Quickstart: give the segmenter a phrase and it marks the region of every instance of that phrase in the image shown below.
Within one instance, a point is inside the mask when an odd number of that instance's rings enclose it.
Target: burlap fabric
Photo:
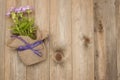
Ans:
[[[35,50],[39,50],[37,51],[41,52],[41,56],[36,55],[31,49],[29,49],[21,51],[17,51],[18,54],[22,62],[27,65],[31,65],[36,64],[43,61],[47,58],[47,53],[44,41],[43,43],[33,48]],[[32,39],[26,36],[18,36],[20,37],[26,41],[30,44],[31,44],[39,40],[40,41],[41,40],[45,40],[48,36],[47,31],[41,32],[42,31],[37,31],[37,39],[36,40],[32,40]],[[7,45],[11,48],[16,50],[19,46],[23,46],[27,45],[25,44],[20,40],[14,37],[10,39],[7,43]]]

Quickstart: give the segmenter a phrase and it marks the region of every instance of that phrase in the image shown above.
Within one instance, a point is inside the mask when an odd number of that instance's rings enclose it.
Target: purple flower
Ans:
[[[6,16],[10,16],[12,12],[18,13],[25,12],[27,11],[32,12],[33,8],[29,6],[23,6],[25,7],[21,7],[17,8],[11,7],[8,13],[6,13]]]
[[[6,16],[10,16],[11,12],[12,12],[16,9],[13,7],[11,7],[9,11],[9,12],[6,13]]]
[[[24,6],[26,7],[22,7],[22,11],[25,12],[27,10],[31,10],[33,9],[29,6]]]
[[[12,7],[10,8],[10,12],[12,12],[16,9],[13,7]]]
[[[15,11],[16,13],[20,13],[22,11],[22,7],[18,8],[16,8]]]
[[[22,7],[17,8],[21,11],[22,11]]]
[[[25,12],[26,10],[26,8],[24,6],[22,9],[22,12]]]

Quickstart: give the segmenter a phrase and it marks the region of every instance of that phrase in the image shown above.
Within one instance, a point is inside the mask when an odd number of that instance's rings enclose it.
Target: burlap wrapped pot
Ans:
[[[48,36],[47,31],[44,31],[40,32],[42,31],[37,31],[37,38],[38,39],[34,40],[26,36],[18,36],[18,37],[23,39],[24,40],[29,44],[32,44],[39,41],[42,41],[42,43],[37,46],[32,48],[33,49],[28,49],[20,51],[18,50],[17,49],[21,46],[26,46],[26,44],[17,38],[15,37],[11,37],[11,38],[7,43],[7,45],[11,48],[17,50],[18,55],[19,55],[20,58],[22,62],[26,65],[31,65],[36,64],[43,61],[47,58],[47,53],[44,41]],[[37,50],[39,53],[39,55],[35,54],[33,50]]]

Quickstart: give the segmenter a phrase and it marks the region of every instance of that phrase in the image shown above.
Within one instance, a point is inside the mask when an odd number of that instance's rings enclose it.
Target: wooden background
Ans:
[[[0,0],[0,80],[120,80],[120,0]],[[8,36],[10,36],[8,28],[11,24],[7,17],[6,18],[5,14],[8,10],[10,7],[14,7],[25,6],[25,5],[29,5],[34,7],[35,11],[35,16],[34,14],[36,24],[38,25],[41,30],[48,30],[49,32],[50,40],[46,43],[47,48],[48,56],[47,60],[39,64],[31,66],[25,66],[19,59],[19,58],[16,53],[6,46],[6,42],[10,37]]]

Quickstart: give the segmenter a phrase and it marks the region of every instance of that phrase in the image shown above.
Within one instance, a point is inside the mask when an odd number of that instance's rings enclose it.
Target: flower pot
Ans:
[[[26,36],[13,36],[12,34],[11,40],[9,40],[7,44],[8,44],[9,47],[14,49],[18,51],[17,52],[19,56],[21,61],[26,65],[31,65],[36,64],[43,61],[47,58],[47,53],[44,41],[47,37],[47,35],[45,31],[44,33],[40,34],[37,33],[37,39],[36,40],[32,40],[32,39]]]

